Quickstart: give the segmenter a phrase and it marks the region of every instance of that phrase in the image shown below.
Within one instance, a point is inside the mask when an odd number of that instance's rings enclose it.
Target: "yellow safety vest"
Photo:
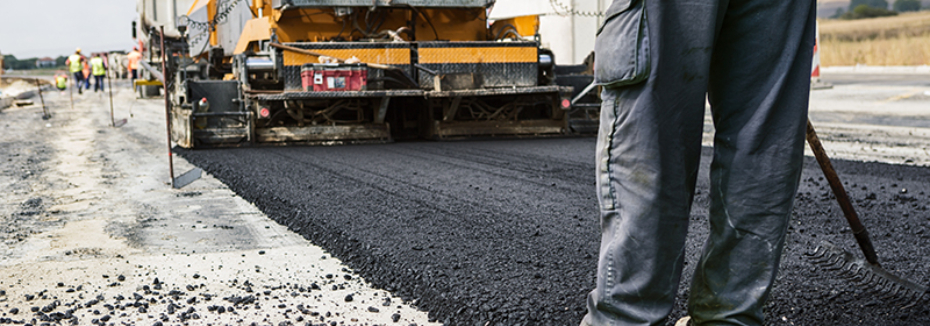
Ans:
[[[56,76],[57,87],[61,89],[62,89],[66,88],[67,84],[67,78],[66,78],[62,76],[58,76],[57,78]]]
[[[73,54],[68,58],[70,66],[69,67],[71,73],[82,71],[81,58],[81,56],[77,54]]]
[[[90,60],[90,62],[92,70],[92,74],[95,76],[101,76],[105,74],[105,70],[103,58],[101,57],[95,57]]]

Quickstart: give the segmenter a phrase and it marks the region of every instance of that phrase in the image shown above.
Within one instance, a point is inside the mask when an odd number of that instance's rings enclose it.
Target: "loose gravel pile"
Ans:
[[[594,138],[450,142],[422,142],[359,146],[254,148],[182,151],[184,157],[217,177],[271,217],[331,252],[376,286],[392,292],[430,312],[431,317],[448,325],[575,325],[583,315],[585,294],[593,287],[599,236],[594,187]],[[873,295],[809,263],[803,255],[826,239],[858,255],[858,250],[816,162],[808,158],[797,198],[781,272],[767,311],[767,322],[774,325],[914,325],[930,323],[930,310],[926,301],[909,307]],[[886,269],[925,284],[930,280],[930,168],[841,161],[834,163],[875,243]],[[706,148],[693,213],[684,275],[674,319],[683,315],[688,283],[707,229],[707,168],[712,150]]]

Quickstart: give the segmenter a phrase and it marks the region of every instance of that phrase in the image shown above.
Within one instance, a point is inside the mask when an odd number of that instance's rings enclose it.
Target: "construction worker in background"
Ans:
[[[68,77],[66,76],[68,75],[63,72],[59,71],[60,72],[56,72],[55,79],[55,84],[58,89],[63,93],[67,88]]]
[[[69,68],[70,73],[74,76],[73,82],[77,88],[79,94],[83,94],[82,93],[81,83],[84,81],[83,66],[86,60],[81,54],[81,49],[77,48],[74,54],[68,57],[65,63]]]
[[[131,76],[131,82],[134,89],[134,82],[138,77],[138,73],[137,71],[139,62],[142,58],[142,54],[138,51],[138,47],[134,47],[132,51],[127,55],[127,68],[130,72]]]
[[[763,307],[771,292],[785,244],[786,232],[802,170],[817,3],[813,0],[734,0],[613,0],[595,41],[595,80],[603,87],[600,126],[596,149],[596,189],[600,213],[601,240],[596,286],[587,298],[588,313],[580,324],[599,326],[632,325],[665,325],[675,302],[685,257],[685,243],[699,168],[706,99],[710,105],[715,131],[710,177],[709,235],[696,266],[688,295],[688,315],[675,325],[764,325]]]
[[[88,60],[85,59],[84,64],[83,62],[82,72],[84,76],[84,88],[88,90],[90,89],[91,70],[90,67]]]
[[[98,90],[104,91],[104,85],[103,83],[107,68],[106,64],[100,53],[94,53],[90,63],[94,80],[94,90],[95,94]]]

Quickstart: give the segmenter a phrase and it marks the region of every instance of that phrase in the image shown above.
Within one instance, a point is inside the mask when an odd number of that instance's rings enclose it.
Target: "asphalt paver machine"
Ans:
[[[172,139],[182,147],[192,148],[262,144],[334,144],[352,142],[381,142],[408,138],[449,139],[470,137],[562,135],[581,132],[593,122],[571,120],[573,87],[556,84],[554,55],[538,43],[538,17],[527,16],[490,22],[486,19],[492,0],[196,0],[184,15],[179,15],[175,25],[181,36],[166,42],[166,85],[171,95]],[[160,45],[153,43],[152,53],[161,53]]]

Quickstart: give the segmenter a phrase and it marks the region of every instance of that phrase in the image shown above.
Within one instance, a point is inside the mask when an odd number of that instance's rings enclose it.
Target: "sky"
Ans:
[[[0,52],[4,55],[11,54],[20,59],[35,57],[48,57],[67,56],[74,52],[75,48],[81,47],[83,53],[117,50],[131,50],[133,43],[131,35],[131,22],[136,19],[136,0],[0,0]]]

